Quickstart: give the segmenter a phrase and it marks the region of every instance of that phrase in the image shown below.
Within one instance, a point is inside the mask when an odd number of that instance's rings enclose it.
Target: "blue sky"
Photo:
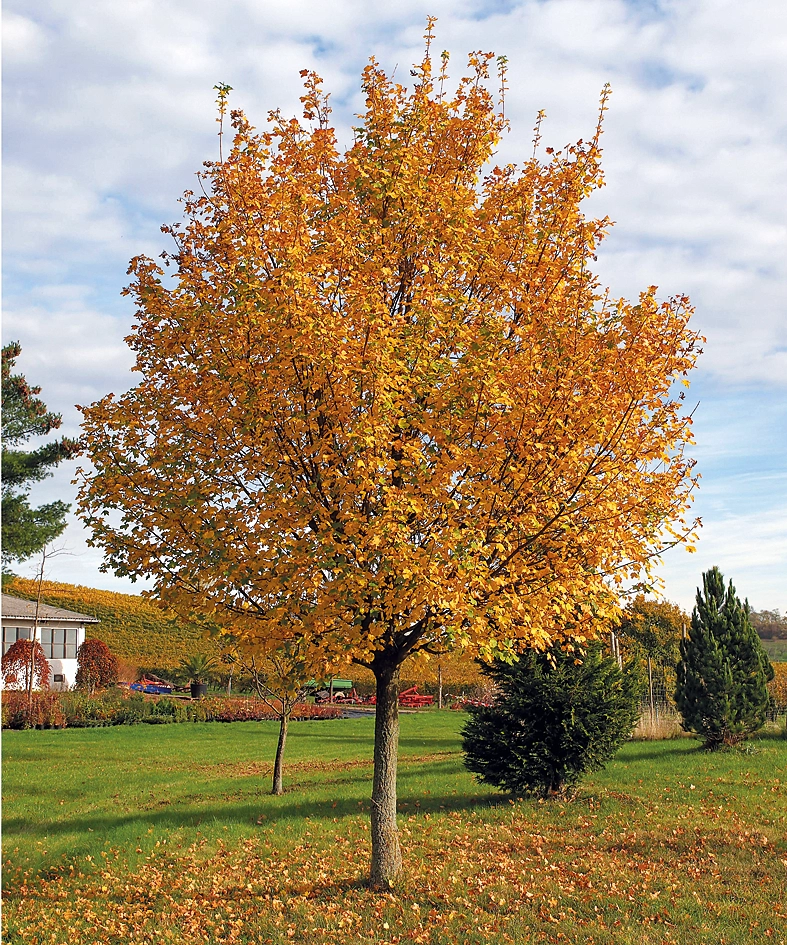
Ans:
[[[743,4],[721,0],[523,0],[519,2],[415,0],[373,5],[354,0],[227,0],[223,3],[163,0],[97,4],[92,0],[6,0],[3,24],[4,86],[4,343],[18,338],[24,347],[19,367],[64,417],[63,432],[77,434],[79,415],[74,405],[132,385],[131,356],[123,341],[132,321],[131,304],[120,297],[129,258],[142,252],[156,257],[167,245],[158,227],[179,218],[178,195],[192,184],[203,160],[217,157],[214,84],[233,85],[232,102],[260,126],[270,108],[297,113],[301,68],[317,69],[332,95],[336,124],[345,139],[360,104],[359,74],[370,54],[402,77],[419,57],[426,15],[438,16],[436,46],[450,50],[457,75],[468,50],[485,49],[509,57],[508,134],[498,159],[517,161],[528,154],[535,114],[545,108],[544,143],[558,146],[591,133],[600,91],[607,80],[614,88],[604,132],[606,187],[593,196],[589,210],[617,221],[598,258],[599,273],[615,295],[629,296],[654,283],[664,296],[686,292],[696,307],[695,325],[708,339],[691,389],[701,484],[695,507],[704,522],[696,555],[673,549],[660,568],[667,597],[689,608],[702,571],[717,563],[755,607],[787,610],[787,230],[787,102],[787,36],[781,0]],[[64,538],[73,555],[54,561],[52,579],[127,590],[128,583],[99,573],[100,552],[86,547],[81,526],[73,519]],[[74,496],[72,464],[39,488],[36,500]]]

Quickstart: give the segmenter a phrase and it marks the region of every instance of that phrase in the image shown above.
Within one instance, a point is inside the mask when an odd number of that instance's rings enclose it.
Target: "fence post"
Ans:
[[[652,667],[652,661],[649,654],[647,661],[649,684],[650,709],[651,723],[653,724],[656,718],[655,711],[653,686]]]

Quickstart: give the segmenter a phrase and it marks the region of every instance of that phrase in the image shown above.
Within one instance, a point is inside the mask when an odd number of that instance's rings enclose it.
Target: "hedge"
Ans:
[[[165,697],[151,697],[118,689],[92,695],[78,692],[37,692],[33,694],[32,714],[28,714],[27,694],[19,691],[5,691],[2,695],[2,729],[49,728],[77,728],[135,724],[160,724],[194,722],[224,722],[277,720],[277,715],[273,709],[260,700],[213,697],[194,701]],[[295,720],[324,719],[341,717],[342,708],[332,705],[314,705],[300,703],[294,707],[291,718]]]

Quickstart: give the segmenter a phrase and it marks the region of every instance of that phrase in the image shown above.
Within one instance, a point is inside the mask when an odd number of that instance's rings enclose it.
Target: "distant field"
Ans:
[[[116,656],[142,666],[175,667],[183,656],[209,650],[209,644],[196,627],[185,625],[172,615],[167,614],[146,599],[135,595],[100,590],[69,584],[47,581],[43,585],[43,603],[96,617],[101,621],[98,626],[89,628],[88,634],[104,641]],[[31,600],[36,598],[36,581],[16,577],[4,590],[9,594]]]
[[[739,751],[704,754],[693,739],[629,743],[605,771],[588,780],[572,803],[513,802],[474,781],[462,766],[458,732],[464,714],[435,711],[402,717],[399,805],[406,880],[389,894],[373,894],[363,886],[369,859],[368,825],[373,718],[298,723],[291,728],[284,797],[267,794],[277,726],[266,722],[3,733],[3,821],[4,943],[100,944],[196,942],[212,945],[418,943],[426,945],[489,945],[547,943],[558,945],[745,945],[787,942],[787,913],[783,893],[787,876],[787,741],[774,728]]]
[[[773,640],[761,640],[762,645],[766,652],[769,658],[773,662],[787,662],[787,640],[781,639],[775,639]]]

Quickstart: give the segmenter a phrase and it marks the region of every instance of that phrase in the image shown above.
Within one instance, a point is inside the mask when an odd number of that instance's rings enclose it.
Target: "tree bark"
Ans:
[[[290,712],[289,710],[283,710],[280,720],[280,729],[274,765],[272,792],[273,795],[281,795],[284,793],[283,784],[283,763],[284,751],[287,737]]]
[[[399,676],[399,666],[384,665],[377,668],[373,667],[376,679],[376,703],[373,788],[371,803],[371,826],[372,856],[370,876],[370,885],[372,889],[389,890],[399,879],[402,871],[402,860],[396,816],[397,796],[397,766],[399,727],[398,698]]]
[[[38,581],[34,620],[30,657],[30,672],[28,681],[27,696],[27,711],[29,724],[32,724],[32,708],[35,668],[35,648],[38,632],[44,570],[46,559],[46,548],[44,548],[38,576]]]

